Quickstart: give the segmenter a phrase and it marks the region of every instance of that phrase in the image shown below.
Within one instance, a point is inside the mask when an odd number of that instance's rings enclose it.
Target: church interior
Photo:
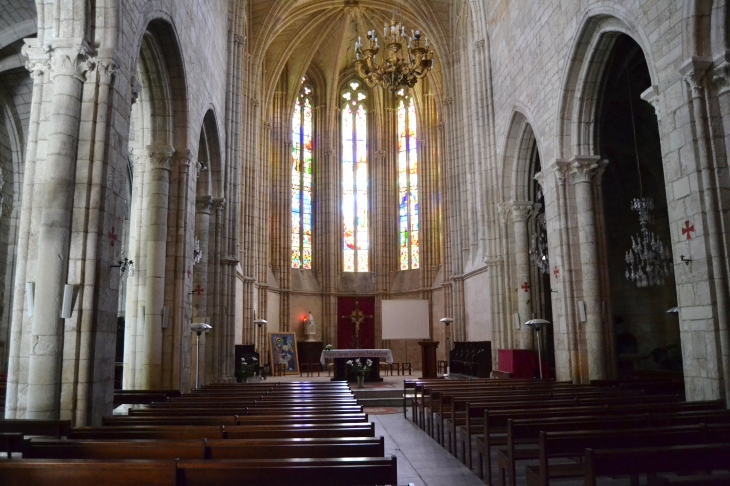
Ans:
[[[0,444],[10,452],[19,431],[25,448],[31,421],[69,424],[80,439],[119,415],[119,404],[152,411],[159,401],[251,399],[246,393],[281,391],[294,401],[353,400],[358,386],[394,388],[403,404],[404,424],[389,418],[390,435],[427,434],[449,460],[464,462],[463,484],[493,483],[501,457],[469,430],[470,400],[448,402],[448,380],[486,400],[511,394],[554,394],[605,394],[673,396],[684,406],[709,407],[718,418],[730,414],[730,6],[719,0],[0,0],[0,408]],[[511,484],[533,484],[530,474],[509,453]],[[384,475],[371,484],[440,484],[401,474],[390,483]],[[169,418],[137,424],[183,426]],[[348,359],[372,363],[362,374]],[[201,417],[186,426],[212,425]]]

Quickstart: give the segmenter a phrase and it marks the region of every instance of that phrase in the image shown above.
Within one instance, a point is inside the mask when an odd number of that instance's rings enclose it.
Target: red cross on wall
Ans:
[[[191,276],[191,272],[192,273],[189,267],[186,272],[188,278],[192,277]]]
[[[197,295],[201,295],[204,293],[204,289],[199,285],[193,289],[193,294]]]
[[[115,242],[118,241],[118,236],[115,232],[115,227],[112,227],[110,232],[108,233],[108,237],[110,241],[110,246],[114,247],[115,246]]]
[[[559,277],[559,274],[560,272],[557,266],[555,266],[553,272],[556,279],[560,278]]]
[[[687,240],[691,239],[691,233],[696,231],[694,225],[690,225],[690,221],[685,221],[684,226],[685,227],[681,228],[683,237],[685,234]]]
[[[528,283],[526,282],[525,281],[521,287],[524,291],[525,292],[529,292],[530,287]]]

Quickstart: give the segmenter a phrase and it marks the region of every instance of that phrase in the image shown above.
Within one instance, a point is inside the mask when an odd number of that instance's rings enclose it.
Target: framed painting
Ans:
[[[295,335],[293,332],[268,332],[270,349],[272,375],[277,366],[284,364],[286,373],[298,374],[299,370],[297,346]]]

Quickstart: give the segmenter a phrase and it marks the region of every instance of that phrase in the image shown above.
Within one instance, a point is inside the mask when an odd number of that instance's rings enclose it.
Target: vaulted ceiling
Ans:
[[[263,76],[261,80],[265,99],[270,100],[278,81],[283,73],[289,92],[295,91],[301,77],[311,69],[319,71],[324,78],[330,99],[333,89],[337,88],[342,76],[352,72],[354,57],[354,44],[358,37],[365,38],[368,30],[375,30],[381,38],[384,24],[394,17],[405,24],[407,30],[419,30],[427,37],[434,52],[434,70],[429,76],[435,92],[442,92],[441,67],[442,60],[451,50],[449,43],[449,21],[453,0],[288,0],[284,2],[275,0],[251,0],[249,12],[251,29],[249,43],[250,51],[261,65]]]

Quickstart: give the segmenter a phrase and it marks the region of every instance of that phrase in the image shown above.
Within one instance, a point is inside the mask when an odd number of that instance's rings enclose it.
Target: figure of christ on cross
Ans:
[[[360,327],[366,318],[372,318],[375,316],[369,315],[364,315],[360,309],[358,300],[355,303],[355,308],[350,315],[346,316],[340,316],[344,319],[349,318],[351,322],[355,327],[355,336],[354,349],[360,349]]]

